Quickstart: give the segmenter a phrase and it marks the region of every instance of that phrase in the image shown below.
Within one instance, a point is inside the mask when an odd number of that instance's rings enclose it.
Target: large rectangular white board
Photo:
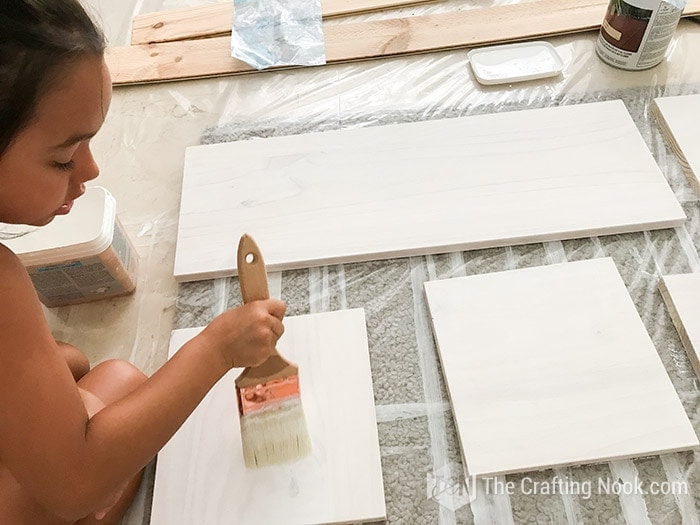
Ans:
[[[660,291],[669,311],[672,320],[678,332],[696,374],[700,378],[700,357],[698,353],[700,349],[700,274],[695,273],[691,274],[681,274],[664,276],[659,284]]]
[[[678,226],[686,217],[621,101],[606,102],[244,141],[187,148],[175,262],[175,276],[181,282],[236,274],[234,244],[244,231],[254,236],[264,252],[268,269],[277,270],[578,237]]]
[[[371,522],[385,519],[386,514],[377,430],[364,313],[361,309],[285,318],[285,333],[278,345],[280,353],[299,365],[302,400],[313,448],[312,455],[296,462],[257,469],[246,469],[242,457],[239,420],[234,382],[241,369],[232,370],[217,383],[181,428],[158,455],[151,520],[151,525],[229,525],[305,525]],[[174,330],[171,340],[170,355],[202,329]]]
[[[672,148],[678,157],[690,183],[700,196],[700,140],[700,139],[700,94],[657,98],[653,102],[652,108],[658,120],[662,130]]]
[[[694,448],[699,441],[612,259],[608,258],[428,282],[425,287],[432,323],[467,469],[470,475],[488,476],[648,455]]]

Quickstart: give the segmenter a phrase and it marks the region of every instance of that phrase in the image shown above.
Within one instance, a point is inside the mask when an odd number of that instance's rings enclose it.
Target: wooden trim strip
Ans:
[[[131,44],[134,45],[223,36],[232,33],[233,1],[224,3],[171,10],[145,14],[134,17],[133,22]],[[422,4],[434,2],[439,0],[322,0],[323,19],[326,19]]]
[[[404,55],[506,42],[527,40],[596,29],[600,27],[608,1],[604,0],[539,0],[525,3],[422,16],[348,24],[328,24],[324,26],[327,62],[332,64],[374,58]],[[230,37],[218,37],[144,45],[111,48],[107,50],[107,60],[115,85],[135,84],[231,75],[256,72],[251,66],[230,56]],[[700,0],[690,0],[683,16],[695,16],[700,14]]]

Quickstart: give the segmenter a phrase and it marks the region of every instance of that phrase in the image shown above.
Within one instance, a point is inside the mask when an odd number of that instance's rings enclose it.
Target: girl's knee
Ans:
[[[136,367],[127,361],[118,359],[110,359],[99,364],[93,368],[93,372],[98,372],[109,377],[109,379],[129,387],[133,390],[144,382],[148,377]]]
[[[76,382],[89,372],[90,368],[90,364],[88,358],[76,347],[70,344],[59,341],[56,341],[60,353],[65,360]]]
[[[112,359],[103,362],[97,365],[78,382],[79,387],[92,393],[102,400],[106,404],[110,404],[122,398],[130,393],[144,383],[147,378],[137,367],[126,361],[116,359]]]

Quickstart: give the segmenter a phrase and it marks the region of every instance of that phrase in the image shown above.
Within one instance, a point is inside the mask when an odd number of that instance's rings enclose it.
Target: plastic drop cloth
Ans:
[[[55,335],[84,349],[94,362],[111,357],[126,357],[150,374],[165,361],[170,329],[204,325],[220,311],[241,302],[236,278],[177,285],[172,278],[177,219],[185,147],[198,144],[471,115],[622,98],[689,218],[684,226],[674,229],[298,270],[271,275],[271,290],[287,302],[289,315],[361,307],[366,314],[389,524],[628,523],[678,524],[698,522],[700,509],[694,496],[700,489],[700,463],[691,452],[500,477],[516,484],[514,494],[492,494],[477,484],[474,502],[459,499],[463,463],[421,287],[426,280],[608,256],[612,257],[696,430],[700,431],[700,396],[697,380],[656,286],[661,275],[700,270],[700,204],[649,111],[653,97],[700,92],[700,24],[682,20],[665,62],[649,71],[629,73],[604,65],[594,53],[595,32],[547,39],[554,45],[566,65],[561,76],[527,83],[486,87],[475,83],[463,50],[367,62],[116,89],[105,127],[93,142],[103,175],[94,183],[107,187],[117,200],[119,215],[139,251],[141,267],[137,292],[133,297],[47,311]],[[582,481],[612,478],[633,481],[637,476],[644,486],[669,481],[689,487],[687,495],[636,494],[530,494],[520,489],[525,478],[545,484],[556,476]],[[205,2],[129,0],[118,5],[94,0],[114,44],[126,43],[128,20],[137,13]],[[444,10],[479,8],[478,4],[449,1],[353,19],[404,16]],[[153,471],[124,523],[147,523]],[[443,481],[455,490],[435,494],[436,481]]]

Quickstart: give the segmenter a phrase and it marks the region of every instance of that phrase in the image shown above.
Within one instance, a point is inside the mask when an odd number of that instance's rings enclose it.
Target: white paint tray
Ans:
[[[563,68],[563,62],[553,46],[547,42],[542,41],[530,42],[493,46],[471,50],[468,54],[468,58],[475,76],[481,84],[489,85],[524,81],[545,78],[558,75]]]

